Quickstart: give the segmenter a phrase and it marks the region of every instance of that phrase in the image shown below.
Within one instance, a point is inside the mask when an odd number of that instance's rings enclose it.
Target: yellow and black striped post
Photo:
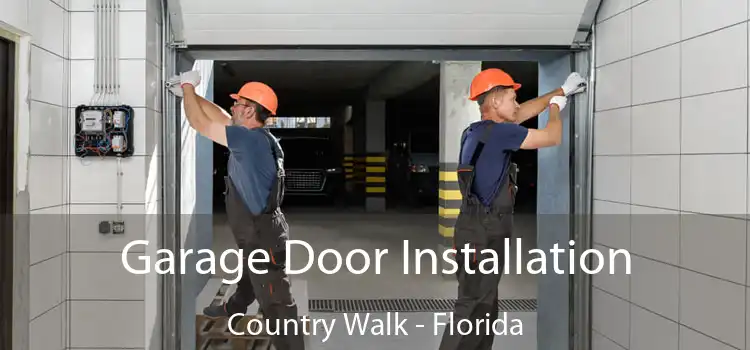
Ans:
[[[457,174],[457,163],[440,163],[439,186],[439,232],[442,237],[446,239],[452,239],[454,232],[455,222],[459,212],[461,204],[462,196],[459,190]]]
[[[344,155],[343,166],[344,173],[345,175],[345,179],[347,183],[352,181],[353,180],[355,175],[354,156],[352,155]]]
[[[366,197],[385,197],[386,191],[386,156],[382,153],[368,153],[365,158],[366,167],[365,168],[365,191]]]

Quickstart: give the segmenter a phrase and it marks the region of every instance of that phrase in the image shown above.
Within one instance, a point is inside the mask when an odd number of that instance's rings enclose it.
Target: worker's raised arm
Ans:
[[[185,109],[186,118],[191,126],[200,134],[222,145],[227,146],[226,127],[227,124],[213,119],[206,114],[203,109],[200,102],[200,97],[195,93],[195,88],[200,82],[200,74],[196,71],[185,72],[181,76],[181,85],[183,93],[183,101]]]
[[[585,91],[586,87],[586,80],[577,73],[573,72],[568,77],[562,86],[544,95],[528,101],[521,104],[514,119],[517,124],[520,124],[538,115],[544,111],[551,102],[552,98],[559,96],[567,97]]]
[[[564,96],[563,88],[559,88],[544,95],[522,103],[516,112],[515,123],[520,124],[542,113],[549,105],[552,98],[558,96]]]
[[[208,118],[209,117],[212,121],[227,126],[231,125],[231,115],[222,108],[212,102],[207,100],[201,96],[197,96],[200,104],[201,108]]]
[[[559,145],[562,140],[562,122],[560,118],[560,112],[565,106],[567,101],[565,97],[561,96],[556,96],[551,99],[549,107],[550,111],[549,115],[549,119],[545,128],[541,129],[530,129],[520,148],[523,149],[536,149],[555,146]]]
[[[206,116],[215,122],[220,123],[226,126],[231,125],[231,115],[214,103],[205,99],[201,95],[194,94],[201,108]],[[200,82],[200,76],[195,77],[195,73],[188,74],[182,74],[172,77],[169,82],[170,85],[169,90],[176,96],[184,98],[184,93],[182,87],[183,75],[188,79],[193,79],[197,78]],[[190,81],[186,81],[186,83],[190,83]]]

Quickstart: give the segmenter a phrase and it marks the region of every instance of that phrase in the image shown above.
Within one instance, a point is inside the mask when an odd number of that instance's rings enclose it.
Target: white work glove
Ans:
[[[557,105],[560,111],[562,111],[565,107],[567,103],[567,98],[563,96],[554,96],[550,101],[550,105],[555,104]]]
[[[174,95],[178,97],[183,97],[183,91],[181,87],[181,80],[179,75],[178,75],[171,77],[166,83],[169,91]]]
[[[183,92],[182,85],[189,84],[196,88],[199,85],[201,80],[200,73],[197,71],[188,71],[172,77],[167,81],[168,90],[174,95],[179,97],[183,97]]]
[[[584,78],[577,72],[572,72],[568,77],[565,82],[561,87],[566,97],[582,92],[586,90],[586,86],[587,84]]]
[[[190,84],[194,87],[196,87],[200,84],[201,80],[200,72],[196,71],[186,71],[188,72],[183,72],[180,76],[180,85]]]

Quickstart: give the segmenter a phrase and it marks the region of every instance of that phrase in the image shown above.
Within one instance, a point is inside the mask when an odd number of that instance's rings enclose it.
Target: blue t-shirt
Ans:
[[[251,212],[256,215],[262,213],[265,209],[274,180],[277,174],[277,165],[273,153],[273,147],[278,147],[277,152],[282,152],[276,140],[267,130],[258,128],[252,129],[234,125],[226,127],[227,144],[230,151],[228,162],[228,174],[239,194]],[[272,146],[270,136],[274,143]],[[283,152],[279,155],[283,158]]]
[[[467,129],[466,136],[460,158],[460,164],[469,164],[475,149],[489,123],[495,123],[487,138],[481,154],[477,160],[475,168],[475,176],[472,191],[484,205],[489,206],[493,200],[507,172],[508,159],[513,151],[518,150],[528,134],[528,129],[517,124],[507,123],[497,123],[487,120],[472,123]]]

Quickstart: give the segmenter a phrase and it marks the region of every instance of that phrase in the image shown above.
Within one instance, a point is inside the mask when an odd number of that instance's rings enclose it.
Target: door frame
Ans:
[[[181,139],[181,121],[179,117],[180,104],[177,97],[170,93],[166,86],[160,86],[162,104],[161,146],[160,183],[162,201],[161,206],[161,217],[158,248],[178,252],[182,249],[181,228]],[[181,307],[182,303],[182,281],[181,274],[160,274],[159,279],[159,294],[158,298],[161,310],[158,321],[161,325],[161,349],[182,349]],[[175,16],[171,16],[173,4],[171,0],[161,0],[162,31],[161,36],[161,78],[162,85],[172,76],[178,72],[177,64],[178,60],[177,50],[171,43],[175,42]],[[177,262],[176,270],[181,262]]]
[[[572,194],[571,199],[573,218],[570,229],[571,239],[576,242],[575,247],[579,262],[581,253],[590,249],[594,249],[592,231],[593,205],[593,151],[594,129],[595,78],[596,73],[595,66],[595,35],[592,28],[589,39],[590,47],[587,51],[574,54],[572,62],[572,68],[588,78],[587,93],[576,96],[571,102],[573,110],[572,123],[569,137],[571,141],[571,188]],[[570,289],[571,317],[569,321],[571,326],[571,349],[580,350],[588,350],[592,349],[591,338],[592,316],[591,312],[592,276],[585,273],[580,273],[570,276]],[[587,268],[592,271],[593,259],[590,255],[585,261]]]
[[[8,84],[3,85],[2,79],[0,78],[0,99],[5,99],[5,105],[0,116],[4,115],[4,118],[0,117],[0,141],[3,145],[0,149],[0,159],[3,170],[0,174],[0,281],[14,281],[14,275],[14,215],[14,208],[13,193],[15,174],[15,87],[15,75],[16,45],[14,41],[0,37],[0,46],[7,46],[7,52],[0,51],[0,61],[6,60],[6,66],[0,63],[0,68],[6,72],[0,72],[1,78],[4,74]],[[0,349],[13,349],[13,294],[15,283],[3,283],[0,292]]]
[[[178,51],[198,60],[238,61],[431,61],[438,64],[444,61],[530,61],[539,63],[539,88],[543,94],[558,86],[572,70],[576,70],[589,77],[588,66],[579,63],[581,57],[586,57],[592,49],[564,47],[542,49],[534,48],[494,48],[484,49],[456,47],[442,48],[338,48],[334,47],[282,49],[276,48],[254,48],[207,46],[191,46]],[[540,215],[538,199],[537,228],[538,243],[543,242],[551,247],[555,240],[566,242],[571,239],[576,239],[576,251],[588,249],[590,233],[586,214],[590,204],[590,193],[581,192],[579,188],[590,189],[588,138],[590,134],[584,130],[574,134],[576,129],[589,127],[588,101],[593,91],[593,87],[588,94],[581,94],[570,101],[570,107],[564,110],[565,130],[571,133],[560,148],[538,152],[540,167],[544,158],[557,176],[538,179],[537,183],[555,194],[555,205],[547,205],[545,214]],[[588,327],[590,296],[586,291],[590,289],[591,278],[575,279],[568,275],[549,274],[540,276],[539,288],[549,288],[546,294],[540,290],[537,297],[538,332],[537,339],[538,345],[554,350],[570,349],[573,344],[587,344],[588,330],[579,327]],[[546,220],[545,229],[540,229],[540,222]],[[543,82],[542,71],[544,67],[547,73]],[[564,294],[556,292],[562,289],[569,292]],[[544,235],[548,231],[556,236]],[[580,122],[572,121],[573,117],[578,118]],[[587,350],[586,346],[575,350]],[[540,122],[546,118],[540,115]]]

